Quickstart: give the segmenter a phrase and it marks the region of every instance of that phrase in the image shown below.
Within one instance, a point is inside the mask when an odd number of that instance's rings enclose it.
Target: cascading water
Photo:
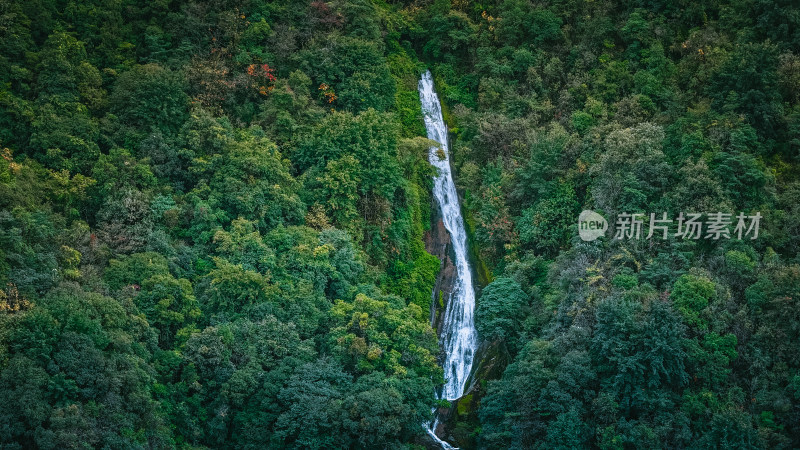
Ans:
[[[445,381],[440,398],[448,400],[455,400],[462,396],[468,376],[471,370],[477,345],[477,335],[474,324],[475,293],[468,259],[466,234],[458,197],[451,173],[449,157],[447,128],[442,116],[441,107],[438,97],[434,90],[431,72],[427,71],[422,77],[418,86],[428,138],[439,143],[441,147],[431,147],[428,160],[439,170],[434,179],[433,193],[439,205],[444,225],[450,236],[455,257],[456,279],[446,306],[441,330],[440,343],[446,357],[443,365]],[[428,429],[428,433],[445,448],[453,448],[435,435],[436,420]]]

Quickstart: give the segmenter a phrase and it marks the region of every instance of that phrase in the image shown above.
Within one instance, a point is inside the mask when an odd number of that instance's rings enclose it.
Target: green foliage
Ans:
[[[480,380],[445,428],[458,447],[505,448],[800,448],[799,174],[800,82],[798,6],[788,1],[607,4],[603,2],[334,1],[330,2],[58,2],[39,0],[0,4],[0,356],[0,448],[257,448],[403,448],[422,444],[442,375],[429,314],[439,263],[422,244],[431,221],[429,150],[417,90],[419,74],[430,67],[449,128],[453,169],[481,281],[497,274],[479,300],[475,323],[485,340],[503,341],[481,365],[493,380]],[[612,222],[615,213],[762,212],[761,232],[756,240],[578,240],[574,223],[581,209],[597,210]]]
[[[412,60],[413,54],[404,50],[400,50],[387,56],[388,64],[396,83],[395,103],[399,121],[402,125],[404,136],[420,136],[425,135],[424,124],[422,117],[421,104],[417,88],[421,62]]]
[[[415,259],[409,263],[399,261],[386,270],[392,281],[387,287],[393,292],[407,299],[409,303],[419,306],[424,311],[431,310],[432,294],[441,263],[438,258],[428,253],[422,246],[421,242],[417,241],[416,245],[413,245],[412,253],[416,255]]]
[[[120,145],[129,148],[136,146],[145,135],[158,130],[164,133],[172,134],[176,132],[186,119],[189,99],[185,92],[185,81],[179,74],[157,64],[148,64],[134,67],[120,75],[109,98],[113,119],[119,128],[117,139]]]
[[[3,369],[0,379],[0,390],[5,400],[0,407],[0,420],[5,430],[1,437],[4,445],[24,445],[51,448],[88,445],[141,446],[150,441],[169,446],[170,439],[165,418],[152,397],[151,388],[154,381],[148,362],[155,343],[155,337],[132,305],[123,305],[113,299],[94,293],[88,293],[73,285],[67,285],[52,291],[28,310],[0,317],[4,335],[2,343]]]
[[[707,93],[713,99],[715,107],[721,110],[733,110],[746,116],[754,127],[764,136],[774,136],[773,128],[779,123],[781,114],[780,95],[776,87],[776,72],[777,48],[768,42],[762,43],[748,43],[736,46],[722,63],[710,81]]]
[[[160,347],[167,349],[172,348],[176,337],[180,341],[184,341],[190,334],[194,324],[201,315],[201,311],[193,294],[191,283],[186,278],[177,279],[168,274],[157,274],[145,280],[141,287],[141,291],[134,300],[138,308],[147,316],[149,323],[160,331],[159,335]]]
[[[104,275],[105,280],[111,290],[118,290],[131,285],[140,285],[146,280],[152,277],[162,275],[169,275],[169,270],[166,258],[160,254],[155,252],[146,252],[128,255],[118,260],[114,259],[110,260]]]
[[[582,447],[587,444],[588,428],[581,419],[579,413],[574,408],[567,412],[559,414],[548,430],[547,435],[547,447],[557,449],[566,449]]]
[[[528,245],[540,254],[552,255],[565,244],[574,230],[574,222],[578,212],[579,206],[572,187],[567,185],[559,187],[556,196],[545,199],[524,211],[517,225],[519,229],[521,243]]]
[[[704,312],[715,295],[715,286],[714,282],[702,274],[694,273],[690,273],[681,276],[675,283],[670,295],[672,300],[676,306],[677,310],[681,312],[687,324],[702,330],[706,330],[707,326],[707,319],[702,317]]]
[[[652,301],[645,317],[639,316],[641,305],[623,300],[609,299],[597,308],[597,324],[592,343],[592,357],[598,364],[598,370],[603,379],[602,388],[614,397],[624,412],[633,413],[647,409],[661,401],[668,401],[669,395],[660,391],[684,387],[688,378],[685,368],[686,355],[681,345],[686,330],[672,308],[660,302]]]
[[[646,204],[658,204],[661,194],[669,183],[670,169],[661,148],[664,135],[662,128],[651,123],[643,123],[633,128],[614,130],[607,135],[604,140],[605,150],[594,167],[597,176],[593,186],[593,196],[598,206],[605,211],[624,212],[642,211]]]
[[[736,350],[737,338],[732,334],[721,336],[713,331],[703,337],[702,341],[688,341],[687,352],[690,364],[690,370],[694,378],[702,383],[709,389],[724,385],[728,380],[731,370],[731,362],[737,358],[738,354]]]
[[[220,230],[215,233],[213,240],[217,247],[217,252],[227,260],[236,264],[240,264],[245,269],[264,273],[275,268],[275,257],[274,250],[266,245],[262,236],[257,230],[254,222],[239,218],[233,220],[228,231]]]
[[[300,52],[299,56],[302,62],[300,68],[309,75],[316,85],[328,85],[335,91],[336,97],[333,104],[351,112],[356,113],[370,109],[386,111],[393,103],[396,88],[394,79],[385,60],[382,56],[382,47],[380,43],[347,36],[330,36],[326,40]]]
[[[40,210],[29,211],[22,208],[16,208],[11,210],[0,211],[0,254],[3,258],[5,264],[0,265],[0,280],[12,283],[25,293],[43,292],[51,288],[58,279],[58,248],[55,241],[59,224],[59,218]]]
[[[41,162],[54,169],[66,169],[72,172],[86,172],[100,153],[97,143],[99,132],[97,121],[91,117],[90,110],[102,106],[104,92],[101,87],[101,78],[98,70],[86,61],[86,52],[83,44],[72,36],[64,33],[55,33],[48,38],[41,53],[40,69],[42,74],[37,80],[38,96],[34,119],[31,123],[30,148]]]
[[[329,217],[333,219],[335,223],[341,226],[354,225],[358,218],[357,202],[359,198],[358,189],[361,182],[359,161],[351,155],[345,155],[339,159],[328,162],[323,173],[317,180],[323,193],[320,199],[325,206]]]
[[[576,131],[583,133],[593,126],[594,126],[595,122],[594,118],[589,114],[583,111],[578,111],[572,114],[572,124]]]
[[[296,193],[297,186],[289,171],[289,162],[281,154],[273,143],[261,136],[256,131],[243,133],[228,141],[224,154],[215,155],[208,161],[203,161],[196,169],[202,176],[200,187],[195,190],[203,197],[207,192],[209,202],[225,211],[229,217],[241,217],[256,222],[262,230],[270,229],[279,224],[289,224],[298,223],[302,218],[303,205]]]
[[[564,172],[561,168],[560,159],[565,151],[570,138],[561,127],[555,127],[547,133],[539,133],[530,145],[530,154],[528,159],[524,161],[524,165],[515,172],[516,177],[515,190],[511,193],[514,199],[521,201],[534,198],[539,199],[551,195],[558,187],[558,177],[562,176]]]
[[[516,282],[509,278],[497,278],[484,288],[478,301],[475,316],[475,325],[482,339],[489,341],[499,340],[503,341],[512,349],[516,348],[522,326],[522,318],[526,316],[530,303],[528,296]]]
[[[265,276],[257,272],[245,269],[240,265],[235,265],[217,257],[214,261],[216,267],[207,274],[208,288],[203,294],[203,304],[208,312],[219,311],[225,314],[240,314],[249,307],[266,301],[269,287]]]
[[[623,267],[619,274],[615,275],[611,282],[612,285],[616,287],[621,289],[626,290],[634,288],[638,285],[638,280],[636,275],[632,274],[630,269],[626,267]]]
[[[191,336],[173,363],[175,374],[164,387],[162,404],[176,426],[178,435],[185,439],[186,444],[211,446],[229,442],[236,445],[260,445],[280,435],[273,429],[280,426],[280,409],[264,408],[265,404],[279,405],[284,395],[281,387],[293,379],[302,379],[301,365],[316,357],[312,342],[300,339],[294,327],[280,322],[271,315],[256,321],[244,319],[207,328]],[[297,376],[291,376],[297,370]]]
[[[324,167],[330,162],[348,154],[360,165],[360,174],[359,193],[363,195],[373,191],[389,198],[396,187],[399,168],[395,159],[397,148],[397,125],[375,110],[370,109],[358,115],[346,113],[333,113],[315,127],[312,137],[309,141],[301,144],[297,154],[292,156],[293,161],[302,169],[314,166]]]
[[[405,306],[398,304],[398,298],[390,297],[385,300],[375,300],[359,293],[353,302],[337,301],[331,310],[331,344],[334,351],[342,360],[346,367],[354,368],[357,372],[368,373],[378,370],[397,376],[405,376],[411,373],[425,377],[441,377],[441,369],[437,367],[435,359],[436,338],[431,329],[423,321],[425,314],[419,306],[412,304]]]
[[[455,11],[450,11],[446,14],[433,15],[425,27],[428,37],[423,49],[423,55],[434,60],[443,60],[449,63],[453,63],[459,58],[465,57],[468,53],[476,38],[476,27],[465,14]]]
[[[508,45],[515,46],[526,44],[539,45],[546,42],[551,42],[561,35],[560,28],[563,20],[551,11],[534,7],[528,1],[522,0],[504,1],[500,13],[502,18],[497,26],[495,31],[497,38]]]
[[[534,303],[517,319],[526,339],[501,379],[491,383],[481,402],[477,444],[483,448],[536,448],[597,446],[607,448],[727,446],[747,448],[797,446],[796,408],[775,409],[799,364],[789,356],[796,331],[783,327],[793,321],[795,261],[797,152],[793,132],[797,59],[790,49],[795,37],[778,14],[795,14],[794,5],[758,3],[733,6],[711,3],[683,8],[664,2],[610,7],[598,2],[540,4],[523,0],[484,4],[439,1],[415,13],[418,52],[430,60],[451,135],[455,173],[480,254],[499,279],[514,279]],[[769,212],[761,235],[753,242],[665,239],[579,241],[575,233],[574,222],[581,209],[597,210],[610,221],[620,212],[645,214],[665,212],[674,219],[681,212]],[[574,373],[586,374],[585,390],[575,390]],[[556,372],[560,364],[571,364],[569,375]],[[449,431],[468,425],[459,418]]]

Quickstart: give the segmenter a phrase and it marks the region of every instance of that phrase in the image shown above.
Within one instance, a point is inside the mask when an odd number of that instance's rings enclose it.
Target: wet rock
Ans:
[[[498,341],[487,343],[482,343],[477,350],[474,364],[463,396],[452,402],[450,408],[442,408],[438,410],[440,423],[437,429],[437,435],[444,438],[448,442],[462,449],[471,449],[477,447],[477,431],[480,426],[478,411],[481,401],[486,393],[486,381],[500,378],[505,368],[511,361],[511,357],[503,343]]]

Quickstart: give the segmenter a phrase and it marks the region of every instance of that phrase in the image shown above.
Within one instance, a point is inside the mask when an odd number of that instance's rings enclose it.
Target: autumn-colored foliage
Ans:
[[[328,103],[332,103],[338,98],[334,90],[326,83],[321,83],[318,89],[323,99]]]

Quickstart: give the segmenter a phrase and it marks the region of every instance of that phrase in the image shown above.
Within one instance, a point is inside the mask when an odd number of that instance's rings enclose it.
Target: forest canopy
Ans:
[[[799,448],[800,439],[800,6],[790,0],[639,1],[429,0],[161,0],[5,0],[0,6],[0,448],[422,448],[434,407],[454,406],[446,437],[463,448]],[[430,323],[440,262],[424,245],[435,224],[432,175],[416,82],[430,68],[450,132],[451,161],[482,286],[475,313],[478,337],[503,364],[458,403],[437,402],[435,391],[444,381],[436,329]],[[619,213],[740,212],[763,215],[758,239],[579,239],[576,219],[585,208],[611,217]]]

